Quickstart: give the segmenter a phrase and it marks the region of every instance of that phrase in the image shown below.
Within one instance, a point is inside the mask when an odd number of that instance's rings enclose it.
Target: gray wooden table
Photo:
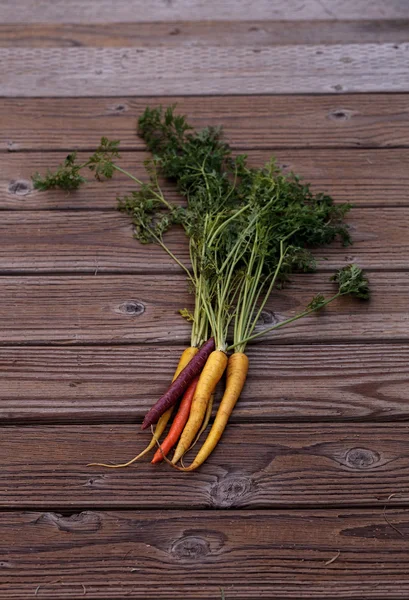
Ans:
[[[152,599],[393,599],[409,597],[409,239],[409,3],[405,0],[150,0],[17,0],[0,2],[0,437],[0,597],[6,600],[86,598],[103,600]],[[248,153],[251,164],[259,164],[274,154],[284,170],[293,170],[337,200],[355,203],[349,218],[355,245],[345,250],[336,245],[321,252],[317,275],[296,278],[267,305],[266,319],[290,317],[315,293],[330,291],[329,274],[353,259],[368,271],[374,296],[369,304],[346,301],[248,348],[251,374],[221,445],[201,469],[190,476],[142,461],[129,470],[108,471],[85,466],[91,460],[122,461],[135,455],[149,437],[140,431],[141,418],[167,384],[175,367],[175,356],[189,340],[189,329],[176,312],[190,301],[183,276],[160,249],[138,245],[127,218],[115,211],[115,196],[129,191],[129,182],[119,175],[103,187],[93,182],[75,194],[34,192],[29,175],[56,165],[73,149],[89,154],[103,135],[121,140],[123,164],[143,175],[144,145],[135,133],[136,120],[147,105],[176,103],[196,127],[221,124],[234,150]],[[168,241],[178,255],[188,258],[184,237],[175,232]]]

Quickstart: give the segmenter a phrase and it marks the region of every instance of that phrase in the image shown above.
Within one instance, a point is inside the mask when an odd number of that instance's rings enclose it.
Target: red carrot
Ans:
[[[151,462],[153,464],[161,462],[165,454],[165,457],[177,442],[189,417],[190,410],[193,398],[199,378],[198,375],[192,382],[185,392],[176,415],[174,419],[171,427],[167,435],[156,452]]]
[[[172,406],[176,403],[176,402],[184,393],[195,377],[200,374],[209,356],[215,348],[215,341],[213,337],[202,345],[199,351],[192,359],[170,386],[166,393],[160,398],[147,414],[142,425],[142,430],[146,429],[157,422],[161,415]]]

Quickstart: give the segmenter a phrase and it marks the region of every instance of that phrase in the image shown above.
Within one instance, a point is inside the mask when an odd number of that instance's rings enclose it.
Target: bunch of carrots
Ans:
[[[248,342],[317,311],[341,296],[350,295],[364,299],[369,297],[368,282],[359,267],[352,264],[339,270],[332,278],[338,289],[330,298],[318,294],[299,314],[262,330],[257,326],[272,290],[281,288],[292,272],[313,272],[316,266],[311,249],[329,244],[338,237],[346,244],[352,243],[344,219],[351,205],[335,205],[328,195],[314,193],[294,175],[283,175],[273,160],[263,167],[250,168],[245,155],[233,156],[230,147],[222,140],[222,131],[213,127],[194,132],[183,116],[175,114],[174,107],[147,109],[139,120],[138,129],[153,157],[145,165],[150,176],[149,183],[144,183],[118,165],[118,143],[102,138],[100,146],[86,163],[78,164],[75,155],[70,155],[57,171],[34,176],[34,185],[39,189],[60,188],[74,190],[86,181],[81,173],[84,168],[91,168],[97,179],[110,178],[116,170],[126,174],[138,188],[119,201],[119,209],[129,215],[135,227],[135,237],[142,243],[156,243],[171,256],[183,271],[194,300],[194,310],[183,309],[180,314],[191,323],[191,345],[182,353],[170,387],[145,416],[141,429],[152,429],[152,437],[146,448],[130,461],[120,464],[93,463],[112,468],[127,467],[157,447],[151,463],[158,463],[164,459],[179,470],[192,471],[203,464],[217,446],[245,384],[250,363],[245,351]],[[196,443],[207,426],[212,414],[214,390],[226,371],[225,389],[212,425],[202,446],[191,464],[184,467],[183,457]],[[184,264],[166,244],[166,232],[173,227],[182,227],[188,240],[190,265]],[[165,197],[159,182],[160,177],[172,181],[186,201],[182,204],[174,204]],[[166,437],[162,438],[173,413],[174,417]],[[175,446],[173,457],[170,461],[167,456]]]

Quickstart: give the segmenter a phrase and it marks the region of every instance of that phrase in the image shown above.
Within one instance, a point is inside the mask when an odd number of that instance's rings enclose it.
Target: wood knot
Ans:
[[[32,191],[32,186],[30,181],[24,180],[11,180],[8,187],[8,192],[20,196],[24,196],[28,194]]]
[[[346,464],[352,468],[361,470],[362,469],[370,469],[374,465],[380,461],[380,455],[376,452],[368,449],[362,448],[353,448],[347,452],[345,459]]]
[[[188,536],[181,538],[174,543],[170,552],[177,558],[183,560],[189,560],[196,561],[210,553],[210,547],[208,542],[204,538],[195,536]]]
[[[260,318],[258,324],[261,325],[273,325],[279,322],[279,320],[273,311],[265,309],[261,313]]]
[[[211,491],[212,505],[218,508],[226,508],[242,506],[248,503],[249,499],[255,490],[255,484],[251,478],[245,477],[228,477],[215,485]]]
[[[351,119],[352,115],[352,111],[351,111],[344,109],[336,109],[329,112],[328,117],[329,119],[337,121],[346,121]]]
[[[182,32],[181,31],[178,27],[175,27],[175,28],[169,31],[169,35],[178,35]]]
[[[50,512],[42,514],[35,522],[35,524],[43,524],[52,525],[56,527],[61,531],[75,533],[90,533],[98,531],[101,526],[101,521],[100,517],[97,513],[85,511],[86,512],[77,513],[69,515],[63,515],[56,513]]]
[[[134,316],[138,316],[142,315],[145,311],[145,305],[139,301],[130,300],[123,303],[119,306],[119,311],[123,314]]]

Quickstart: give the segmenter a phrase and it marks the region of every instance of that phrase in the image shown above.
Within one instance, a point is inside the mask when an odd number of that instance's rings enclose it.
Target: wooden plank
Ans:
[[[404,489],[408,482],[407,447],[408,425],[293,425],[283,426],[259,424],[255,425],[230,425],[224,436],[223,445],[193,477],[170,470],[168,466],[152,467],[147,458],[131,470],[110,470],[85,466],[88,459],[121,461],[134,455],[149,438],[149,434],[140,432],[137,426],[122,426],[6,428],[2,430],[1,445],[4,461],[0,482],[2,508],[34,507],[67,509],[73,506],[121,508],[152,508],[259,507],[315,505],[327,506],[383,504],[394,490]],[[396,492],[390,502],[400,504],[408,499]],[[71,488],[72,492],[64,496],[63,489]]]
[[[362,510],[345,509],[334,511],[312,510],[288,511],[199,511],[81,512],[70,516],[49,512],[1,513],[0,518],[2,559],[4,567],[0,597],[9,600],[22,600],[36,595],[57,600],[87,596],[94,599],[120,600],[127,598],[150,600],[168,599],[171,588],[173,598],[199,599],[220,598],[222,589],[226,599],[245,600],[262,597],[282,600],[286,598],[320,600],[353,598],[368,599],[406,599],[409,593],[408,554],[409,511],[401,509],[388,510],[386,518],[381,509]]]
[[[89,0],[85,3],[81,0],[42,0],[41,4],[35,0],[16,0],[11,4],[4,1],[0,6],[0,21],[4,23],[19,23],[23,19],[25,23],[103,23],[181,21],[233,21],[266,20],[270,19],[295,21],[312,20],[366,20],[407,19],[409,15],[407,3],[403,0],[389,0],[387,4],[380,0],[361,0],[358,4],[352,0],[288,0],[284,3],[280,0],[258,0],[252,3],[250,10],[247,0],[225,0],[221,2],[214,0],[174,0],[167,2],[152,0],[147,4],[142,0],[116,0],[114,11],[110,0]]]
[[[409,153],[408,149],[360,150],[341,149],[332,151],[325,149],[298,150],[285,150],[264,151],[252,150],[247,152],[250,165],[263,165],[274,154],[279,165],[287,172],[292,170],[311,183],[315,191],[331,193],[336,201],[351,202],[358,206],[396,206],[409,204]],[[126,194],[133,188],[128,177],[117,173],[113,179],[102,184],[91,180],[87,186],[74,193],[68,194],[61,191],[43,192],[33,191],[30,178],[35,171],[45,172],[48,167],[54,169],[65,158],[66,153],[43,152],[25,153],[17,152],[2,156],[2,168],[0,172],[0,209],[36,209],[115,209],[117,196]],[[149,156],[142,152],[122,152],[121,166],[133,172],[142,179],[146,179],[143,161]],[[177,200],[173,186],[163,185],[164,191],[170,199]],[[79,153],[81,160],[90,154]]]
[[[146,23],[125,22],[120,25],[107,23],[91,24],[80,23],[46,24],[42,22],[29,24],[25,23],[0,24],[0,47],[130,47],[185,46],[194,47],[202,45],[239,47],[243,45],[262,46],[271,46],[287,44],[381,43],[401,43],[407,41],[408,21],[403,20],[309,21],[287,21],[284,27],[282,21],[229,21],[172,22]]]
[[[186,280],[181,276],[151,275],[135,275],[107,276],[100,275],[76,277],[59,276],[2,277],[2,294],[0,302],[0,343],[36,344],[41,343],[65,344],[98,343],[126,344],[135,343],[171,343],[187,344],[189,340],[189,326],[178,314],[179,309],[191,305],[191,297],[187,292]],[[376,273],[370,278],[374,296],[369,303],[346,298],[339,299],[321,313],[312,315],[265,337],[265,341],[286,343],[352,341],[407,341],[409,337],[409,321],[407,309],[407,296],[409,292],[409,272],[397,273]],[[334,294],[334,285],[328,281],[328,275],[298,275],[287,288],[273,295],[268,302],[262,320],[268,324],[287,319],[302,311],[316,293]]]
[[[0,273],[53,273],[57,272],[98,273],[181,273],[181,268],[157,245],[143,245],[134,239],[130,218],[115,211],[96,212],[72,211],[9,211],[3,212],[0,224]],[[351,262],[358,262],[361,267],[367,269],[409,269],[409,243],[407,233],[409,229],[409,208],[381,208],[376,211],[365,208],[353,208],[348,218],[354,245],[345,249],[339,241],[315,252],[319,271],[332,271]],[[171,249],[186,265],[190,265],[186,235],[179,229],[166,234],[165,241]]]
[[[121,140],[121,147],[127,149],[144,149],[144,143],[135,134],[136,121],[147,105],[152,106],[177,104],[178,111],[186,115],[195,128],[223,125],[225,136],[233,148],[257,149],[315,147],[325,148],[358,147],[390,148],[396,146],[409,146],[409,103],[406,95],[346,95],[339,98],[332,95],[315,96],[254,96],[185,98],[181,97],[163,98],[68,98],[64,99],[54,98],[0,99],[0,148],[9,152],[25,150],[54,150],[91,149],[97,147],[102,133],[110,138]]]
[[[85,509],[97,506],[106,509],[130,508],[175,509],[225,508],[326,507],[408,504],[409,466],[409,425],[401,423],[379,424],[282,424],[229,425],[219,446],[204,465],[193,475],[176,471],[166,464],[151,466],[149,456],[127,470],[87,466],[89,461],[120,462],[130,459],[143,449],[150,440],[150,432],[141,432],[139,425],[112,425],[6,428],[1,429],[0,444],[3,465],[0,474],[0,508],[15,509],[24,508],[66,510],[78,507]]]
[[[409,346],[402,344],[369,345],[323,344],[322,345],[264,346],[261,353],[260,348],[249,345],[250,372],[245,388],[231,418],[231,422],[276,421],[385,421],[409,418],[407,365],[409,361]],[[166,387],[173,374],[182,347],[143,346],[132,346],[55,348],[39,347],[0,347],[0,420],[3,424],[43,422],[62,423],[139,422]],[[221,385],[216,398],[220,399]]]
[[[0,78],[2,82],[1,95],[6,97],[95,96],[113,96],[134,95],[138,96],[169,95],[258,94],[365,92],[409,92],[409,43],[394,44],[287,45],[274,47],[228,47],[210,46],[198,47],[194,53],[189,47],[119,48],[0,48]]]

